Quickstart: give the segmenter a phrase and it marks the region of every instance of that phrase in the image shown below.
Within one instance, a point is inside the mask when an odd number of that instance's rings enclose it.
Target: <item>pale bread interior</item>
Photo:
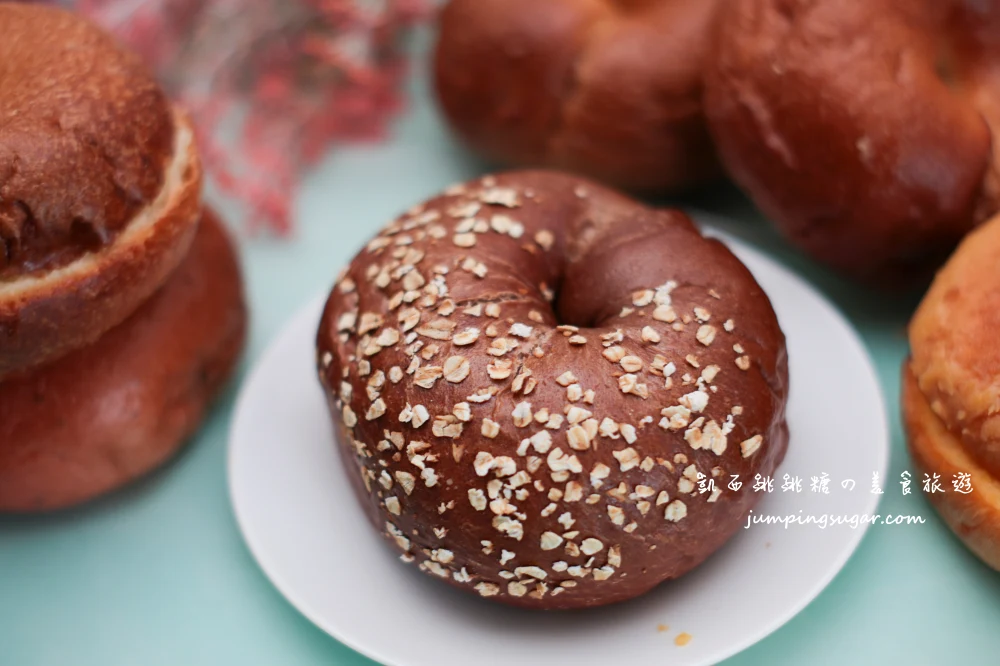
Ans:
[[[174,204],[177,197],[185,185],[185,176],[196,155],[193,149],[193,130],[185,114],[174,112],[175,125],[173,155],[167,166],[162,186],[155,199],[139,212],[112,243],[96,252],[88,253],[61,267],[44,273],[22,276],[7,282],[0,282],[0,300],[29,298],[33,292],[48,291],[56,284],[100,270],[101,266],[111,262],[118,255],[128,251],[128,247],[141,244]]]

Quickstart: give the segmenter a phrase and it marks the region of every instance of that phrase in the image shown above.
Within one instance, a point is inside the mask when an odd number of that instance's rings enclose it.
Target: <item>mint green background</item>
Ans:
[[[228,499],[226,480],[227,429],[236,388],[230,391],[199,436],[176,461],[141,484],[83,509],[41,518],[0,518],[0,666],[223,665],[257,666],[358,665],[371,663],[314,627],[285,602],[254,564],[237,531]],[[725,664],[866,664],[999,663],[1000,577],[976,560],[953,538],[919,494],[901,497],[896,486],[887,489],[880,512],[927,516],[924,526],[873,527],[833,584],[786,626]],[[299,306],[329,287],[338,269],[376,228],[415,202],[453,182],[475,176],[484,170],[449,139],[429,101],[425,73],[418,67],[412,111],[397,124],[390,144],[338,150],[307,178],[298,201],[297,232],[292,240],[244,239],[243,252],[253,319],[246,370]],[[885,296],[845,284],[793,254],[733,188],[721,185],[679,203],[732,216],[740,222],[727,228],[798,271],[830,297],[858,328],[877,366],[891,414],[891,481],[909,466],[897,412],[900,362],[906,354],[905,323],[918,297]],[[677,650],[665,633],[664,665]],[[753,614],[755,599],[732,599]]]

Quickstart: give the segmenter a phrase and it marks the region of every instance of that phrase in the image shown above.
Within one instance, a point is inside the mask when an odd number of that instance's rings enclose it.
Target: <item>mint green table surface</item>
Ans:
[[[375,229],[409,206],[451,183],[478,175],[484,169],[450,140],[430,102],[425,72],[419,66],[413,83],[414,103],[385,146],[338,149],[306,181],[299,197],[296,235],[288,241],[243,238],[243,254],[252,318],[250,342],[242,373],[200,434],[172,464],[140,484],[82,509],[42,518],[0,518],[0,666],[95,666],[128,665],[295,666],[372,664],[310,624],[276,592],[253,561],[241,539],[228,500],[226,472],[227,432],[236,387],[246,370],[299,307],[330,286],[337,271]],[[881,513],[925,515],[925,526],[873,526],[845,568],[815,601],[784,627],[726,663],[731,666],[754,664],[1000,664],[1000,577],[971,556],[945,528],[919,493],[903,498],[894,484],[883,498]],[[739,222],[726,228],[797,270],[830,297],[859,329],[877,366],[891,414],[891,480],[909,466],[898,415],[899,367],[907,348],[903,329],[917,297],[884,297],[841,282],[790,252],[740,195],[722,185],[679,203],[725,214]],[[663,664],[678,650],[665,633]],[[753,614],[755,599],[731,599]]]

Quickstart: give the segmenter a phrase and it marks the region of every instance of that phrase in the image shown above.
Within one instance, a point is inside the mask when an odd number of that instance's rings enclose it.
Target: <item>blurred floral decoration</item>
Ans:
[[[292,200],[301,174],[335,142],[383,139],[390,119],[403,108],[403,87],[407,64],[402,42],[411,27],[431,12],[428,0],[47,0],[82,13],[109,30],[144,57],[170,93],[190,110],[197,127],[204,164],[221,191],[244,202],[252,229],[266,228],[283,235],[291,230]]]

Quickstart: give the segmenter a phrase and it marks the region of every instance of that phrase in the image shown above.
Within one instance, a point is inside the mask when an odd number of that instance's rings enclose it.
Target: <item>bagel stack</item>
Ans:
[[[773,473],[786,452],[788,371],[784,337],[768,299],[747,269],[717,240],[705,239],[682,212],[651,209],[592,182],[553,172],[504,173],[457,186],[411,209],[383,230],[353,260],[330,294],[317,336],[317,362],[347,473],[372,523],[406,562],[467,591],[508,604],[547,609],[582,608],[626,600],[693,569],[736,532],[760,496],[746,483],[736,491],[728,486],[734,475],[744,481]]]
[[[53,8],[5,3],[0,4],[0,234],[0,511],[37,511],[75,505],[119,486],[159,465],[197,428],[208,404],[232,371],[243,344],[245,317],[240,272],[231,242],[215,216],[202,210],[200,163],[189,118],[169,101],[136,56],[122,50],[109,36],[75,15]]]

